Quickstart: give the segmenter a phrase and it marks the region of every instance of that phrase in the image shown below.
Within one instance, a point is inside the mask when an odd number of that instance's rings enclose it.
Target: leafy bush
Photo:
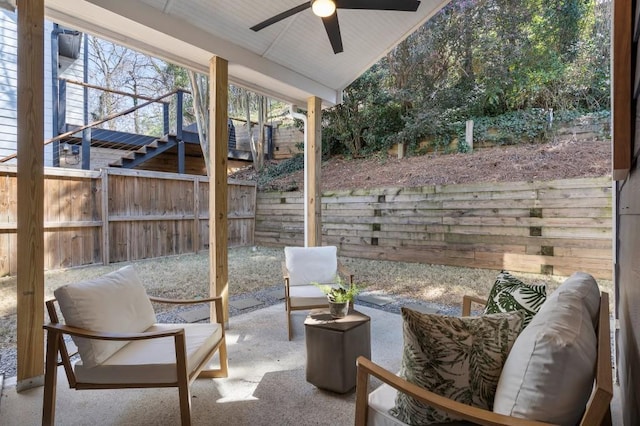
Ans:
[[[282,161],[276,164],[267,167],[263,169],[258,178],[258,185],[261,186],[267,185],[271,181],[280,177],[289,175],[297,171],[304,169],[304,156],[301,154],[297,154],[291,158]]]

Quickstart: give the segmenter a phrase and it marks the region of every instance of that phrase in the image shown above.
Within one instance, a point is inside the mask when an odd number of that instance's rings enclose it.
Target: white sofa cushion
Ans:
[[[561,294],[566,293],[572,293],[581,299],[587,310],[594,326],[597,324],[600,304],[600,290],[594,277],[589,274],[582,272],[576,272],[564,281],[560,287],[553,293],[551,297],[557,297]]]
[[[59,303],[60,309],[67,325],[94,331],[107,332],[143,332],[156,322],[156,318],[153,308],[144,288],[132,266],[127,266],[118,270],[97,278],[63,286],[55,290],[54,294]],[[123,341],[110,341],[73,337],[84,365],[89,368],[102,363],[129,342]]]
[[[302,285],[307,285],[313,282],[321,284],[335,283],[337,275],[337,247],[333,246],[324,246],[320,247],[285,247],[284,251],[285,255],[285,264],[289,274],[289,283],[291,286]]]
[[[78,382],[109,384],[143,383],[144,384],[171,383],[177,380],[174,338],[168,337],[145,340],[138,340],[130,342],[101,364],[91,367],[82,362],[78,362],[74,368]],[[154,324],[145,331],[166,331],[181,328],[185,329],[185,338],[187,361],[187,373],[194,371],[208,354],[222,338],[222,327],[218,324]]]
[[[493,412],[563,425],[575,425],[579,420],[592,390],[597,352],[597,340],[592,320],[592,306],[591,294],[598,291],[596,282],[586,274],[580,273],[571,277],[550,295],[530,324],[525,328],[517,339],[504,365],[495,395]]]
[[[367,426],[403,426],[407,425],[389,414],[389,410],[393,407],[397,393],[396,389],[387,384],[383,384],[369,394],[369,402],[367,422]],[[430,426],[472,426],[472,423],[463,421],[456,421],[438,424],[434,424]]]
[[[315,305],[328,305],[328,298],[316,285],[297,285],[295,286],[291,286],[289,292],[290,303],[292,307]],[[338,287],[337,283],[331,287]]]

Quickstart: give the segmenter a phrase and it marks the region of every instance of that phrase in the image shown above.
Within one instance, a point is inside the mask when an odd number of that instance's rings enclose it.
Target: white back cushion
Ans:
[[[61,311],[67,325],[94,331],[127,333],[132,332],[143,332],[156,322],[154,310],[144,288],[132,266],[127,266],[118,270],[94,279],[63,286],[55,290],[54,294],[59,303]],[[100,364],[129,342],[125,341],[108,341],[73,337],[85,367],[92,367]]]
[[[561,294],[566,293],[570,293],[574,294],[581,299],[587,310],[594,326],[597,324],[600,304],[600,290],[594,277],[589,274],[582,272],[576,272],[564,281],[558,289],[554,292],[550,298],[557,297]]]
[[[313,282],[323,284],[335,283],[337,272],[337,247],[333,246],[325,246],[321,247],[284,247],[286,268],[289,272],[289,281],[290,285],[307,285]]]
[[[553,292],[530,323],[517,338],[505,363],[498,384],[494,401],[493,412],[562,425],[575,425],[580,420],[593,386],[597,349],[597,340],[592,321],[589,297],[585,297],[585,292],[591,293],[594,285],[597,292],[597,284],[584,277],[574,275]]]

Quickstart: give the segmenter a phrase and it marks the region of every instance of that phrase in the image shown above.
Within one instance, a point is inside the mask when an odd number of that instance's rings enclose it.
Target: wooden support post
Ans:
[[[104,265],[108,265],[110,262],[110,232],[109,225],[110,221],[109,214],[109,174],[107,168],[101,168],[101,199],[102,231],[102,260]]]
[[[18,127],[17,138],[17,203],[18,207],[17,224],[17,389],[19,391],[42,385],[44,378],[44,332],[42,327],[44,320],[44,154],[43,146],[44,128],[43,112],[44,108],[44,0],[18,0],[18,57],[17,68],[18,84],[17,123]]]
[[[228,111],[228,61],[215,56],[210,60],[209,79],[210,100],[209,145],[210,165],[211,169],[209,179],[209,210],[210,238],[209,242],[210,262],[210,295],[223,297],[224,322],[228,323],[228,255],[227,251],[228,243],[227,196],[227,175],[228,131],[227,125]],[[213,305],[210,318],[216,318]]]
[[[634,77],[632,71],[633,18],[634,13],[632,0],[618,0],[612,3],[613,13],[612,45],[611,52],[613,65],[612,70],[612,89],[611,93],[612,115],[612,157],[613,167],[612,176],[614,180],[625,180],[631,170],[633,142],[633,122],[636,117],[632,117],[633,105],[632,92]]]
[[[196,176],[194,179],[194,184],[193,188],[194,194],[194,226],[193,231],[194,239],[193,237],[194,252],[195,254],[199,253],[200,243],[201,245],[200,226],[200,179]]]
[[[469,149],[469,152],[473,152],[473,135],[474,121],[472,120],[467,120],[466,123],[465,141]]]
[[[306,246],[321,246],[321,196],[320,187],[322,143],[321,136],[321,100],[317,97],[312,97],[308,99],[308,106],[307,110],[308,118],[308,126],[307,153],[304,169],[306,176],[307,189],[305,202],[307,205],[307,216],[305,232],[307,236],[306,241]]]

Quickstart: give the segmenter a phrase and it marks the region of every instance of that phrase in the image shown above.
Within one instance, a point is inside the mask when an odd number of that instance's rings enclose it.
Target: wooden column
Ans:
[[[228,322],[228,259],[227,246],[228,232],[227,209],[227,175],[228,131],[227,125],[228,111],[228,61],[214,56],[210,61],[209,82],[210,98],[209,125],[209,145],[210,165],[209,188],[209,221],[210,229],[209,233],[210,271],[210,295],[215,296],[223,296],[224,323]],[[212,306],[211,318],[215,318],[214,313]]]
[[[44,131],[44,0],[18,0],[18,50],[17,73],[18,84],[17,109],[17,205],[18,209],[17,226],[17,390],[21,391],[43,384],[44,360],[44,332],[42,327],[44,320],[44,236],[43,232],[44,166],[44,151],[43,147]]]
[[[321,132],[321,100],[317,97],[311,97],[308,100],[307,115],[308,113],[307,146],[307,154],[305,158],[304,171],[306,175],[306,183],[307,185],[305,202],[307,206],[306,212],[307,216],[305,221],[306,225],[305,234],[306,245],[311,246],[322,246],[321,237],[322,237],[321,228],[321,197],[320,186],[321,164],[322,145]]]
[[[634,106],[632,95],[637,89],[632,86],[639,85],[640,75],[633,75],[632,61],[633,21],[634,11],[631,0],[617,0],[612,3],[613,13],[612,46],[611,50],[613,67],[612,72],[612,144],[613,180],[623,180],[627,178],[632,162],[632,155],[633,122],[635,118],[633,114]]]

